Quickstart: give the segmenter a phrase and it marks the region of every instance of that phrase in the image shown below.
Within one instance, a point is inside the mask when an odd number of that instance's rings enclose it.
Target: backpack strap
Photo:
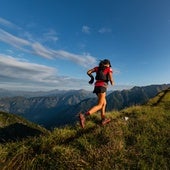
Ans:
[[[104,72],[107,67],[103,67],[101,68],[99,67],[97,72],[96,73],[96,77],[95,78],[96,80],[100,80],[108,83],[109,79],[109,78],[108,75],[109,77],[108,73],[106,74],[104,74]]]

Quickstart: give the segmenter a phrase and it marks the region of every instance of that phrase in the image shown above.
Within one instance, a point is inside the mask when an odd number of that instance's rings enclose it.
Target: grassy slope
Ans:
[[[99,115],[92,116],[86,123],[85,129],[81,129],[78,124],[74,126],[69,126],[61,129],[55,129],[50,134],[39,137],[29,138],[25,140],[12,143],[8,143],[0,146],[0,168],[8,169],[70,169],[94,169],[98,170],[102,169],[118,169],[116,170],[125,169],[170,169],[169,165],[170,151],[169,143],[170,139],[169,131],[170,127],[170,109],[168,109],[170,105],[170,91],[167,91],[153,99],[145,106],[136,106],[125,109],[120,112],[113,111],[107,115],[113,119],[111,123],[105,126],[100,126],[100,119]],[[126,117],[130,118],[126,121],[124,118]]]
[[[36,136],[41,134],[48,133],[48,131],[44,128],[28,121],[24,119],[19,116],[3,112],[0,111],[0,143],[4,143],[10,141],[15,141],[19,140],[32,136]]]

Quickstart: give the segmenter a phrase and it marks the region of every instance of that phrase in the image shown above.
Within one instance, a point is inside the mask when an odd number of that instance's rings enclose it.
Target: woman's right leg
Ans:
[[[106,99],[106,97],[103,104],[103,105],[101,109],[101,119],[104,119],[105,117],[106,103],[107,105]]]
[[[105,92],[103,93],[98,93],[98,104],[90,109],[88,112],[89,116],[90,115],[102,109],[104,112],[102,113],[106,112],[103,110],[105,109],[106,101],[105,96],[106,98],[106,93]]]
[[[110,118],[106,118],[105,113],[106,106],[107,102],[106,103],[106,99],[105,97],[105,101],[101,110],[101,113],[102,125],[104,125],[110,122],[112,120]]]

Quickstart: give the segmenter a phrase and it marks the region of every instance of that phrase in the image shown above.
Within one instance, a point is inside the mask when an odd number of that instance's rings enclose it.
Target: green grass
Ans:
[[[11,142],[0,145],[0,169],[7,170],[20,169],[22,170],[27,169],[54,170],[59,169],[63,170],[67,169],[72,170],[92,170],[90,169],[99,170],[136,170],[166,170],[170,169],[170,147],[169,143],[170,139],[170,111],[167,107],[166,101],[169,102],[169,98],[166,94],[160,103],[165,103],[153,106],[154,103],[142,106],[134,106],[123,110],[119,112],[115,111],[107,113],[108,117],[112,118],[112,122],[104,126],[100,126],[100,115],[95,115],[88,119],[86,123],[85,129],[81,129],[78,123],[73,126],[67,126],[63,128],[57,128],[47,134],[15,142]],[[125,117],[129,118],[126,122]]]
[[[2,128],[18,123],[18,124],[22,124],[27,126],[38,130],[44,133],[46,133],[49,131],[44,128],[38,125],[28,121],[25,119],[15,114],[12,114],[0,111],[0,128]]]

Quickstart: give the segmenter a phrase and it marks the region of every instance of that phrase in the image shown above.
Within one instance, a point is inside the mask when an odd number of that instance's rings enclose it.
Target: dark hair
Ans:
[[[108,64],[109,64],[110,68],[111,66],[110,61],[107,59],[103,59],[105,60],[101,60],[99,64],[99,69],[104,70],[105,69],[105,65]]]
[[[111,66],[111,64],[109,60],[108,59],[104,59],[103,62],[105,64],[109,64],[110,68]]]

